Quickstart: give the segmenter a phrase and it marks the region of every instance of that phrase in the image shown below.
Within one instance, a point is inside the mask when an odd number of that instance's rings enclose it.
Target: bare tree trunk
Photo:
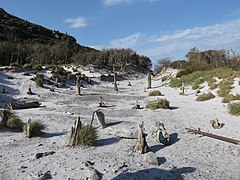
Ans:
[[[142,121],[142,124],[138,126],[138,130],[137,141],[133,149],[133,151],[140,151],[141,153],[142,154],[147,153],[149,148],[146,141],[146,134],[144,134],[143,129],[144,129],[143,125],[144,125]]]
[[[118,88],[116,80],[116,73],[114,71],[114,90],[117,91],[118,91]]]
[[[151,89],[151,73],[149,72],[147,73],[148,81],[148,85],[147,89]]]
[[[77,95],[81,95],[81,80],[80,76],[78,76],[76,81],[76,85]]]
[[[68,146],[76,146],[78,143],[78,136],[81,129],[82,123],[81,125],[80,117],[78,117],[78,118],[75,122],[74,127],[71,127],[70,136]]]

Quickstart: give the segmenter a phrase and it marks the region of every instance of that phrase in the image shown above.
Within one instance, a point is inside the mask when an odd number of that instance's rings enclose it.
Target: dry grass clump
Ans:
[[[239,100],[240,100],[240,94],[235,95],[229,94],[225,96],[222,101],[224,103],[228,103],[232,101]]]
[[[0,116],[2,116],[4,111],[5,111],[7,119],[7,123],[6,126],[1,123],[3,122],[1,121],[0,120],[0,125],[1,127],[5,126],[7,128],[9,128],[13,130],[18,130],[22,131],[23,129],[24,124],[20,118],[12,113],[11,111],[7,110],[1,110],[0,112]]]
[[[230,103],[228,107],[229,108],[229,112],[231,115],[240,116],[240,103]]]
[[[209,93],[203,94],[198,96],[196,100],[197,101],[205,101],[215,98],[215,97],[210,91]]]
[[[78,145],[87,146],[95,146],[97,141],[97,132],[96,128],[91,125],[86,125],[82,127],[78,135],[78,143],[77,143]]]
[[[162,109],[170,109],[169,101],[166,99],[159,99],[152,101],[148,102],[148,104],[146,106],[147,109],[151,109],[152,110],[161,108]]]
[[[39,74],[36,74],[35,82],[37,86],[42,87],[43,87],[43,75]]]
[[[22,132],[24,124],[20,118],[13,114],[12,114],[8,117],[7,126],[7,127],[15,130],[21,130]]]
[[[45,129],[45,125],[41,122],[43,121],[38,120],[34,120],[30,122],[29,125],[29,130],[31,137],[38,137],[43,135],[44,134],[43,130]],[[29,135],[26,133],[28,133],[27,128],[28,124],[26,124],[25,126],[24,124],[23,130],[25,135]]]
[[[149,92],[148,96],[161,96],[161,92],[159,90],[156,90]]]

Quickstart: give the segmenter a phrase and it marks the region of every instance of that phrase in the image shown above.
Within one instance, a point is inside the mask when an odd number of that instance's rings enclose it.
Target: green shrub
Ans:
[[[229,108],[229,112],[231,115],[240,116],[240,103],[230,103],[228,107]]]
[[[24,124],[20,118],[13,114],[12,114],[8,117],[7,126],[7,127],[15,130],[23,130],[23,128]]]
[[[148,102],[148,104],[146,106],[147,109],[152,109],[152,110],[161,108],[164,109],[168,109],[170,108],[169,103],[169,101],[165,99],[159,99],[152,101]]]
[[[85,125],[87,126],[83,126],[80,131],[78,137],[78,145],[87,146],[95,146],[97,141],[97,132],[96,128],[91,125]]]
[[[42,123],[43,122],[38,120],[34,120],[30,122],[30,125],[29,130],[31,133],[31,137],[37,137],[42,135],[44,133],[41,131],[45,129],[45,125]],[[24,130],[24,134],[27,135],[27,125],[28,124],[24,125],[23,130]]]
[[[161,96],[161,92],[159,90],[156,90],[149,92],[148,96]]]
[[[240,94],[235,95],[229,94],[225,96],[224,97],[222,101],[224,103],[228,103],[235,100],[240,100]]]
[[[43,87],[43,75],[39,74],[36,74],[36,76],[35,81],[37,86],[42,87]]]
[[[203,94],[198,96],[196,100],[199,101],[205,101],[215,98],[215,97],[210,91],[209,93]]]

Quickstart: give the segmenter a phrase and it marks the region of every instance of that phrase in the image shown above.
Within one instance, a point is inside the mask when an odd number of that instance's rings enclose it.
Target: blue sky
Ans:
[[[130,48],[134,50],[139,54],[150,57],[153,62],[165,57],[169,57],[175,60],[184,58],[187,53],[191,48],[196,47],[200,50],[215,49],[233,49],[239,52],[240,46],[240,0],[68,0],[43,0],[39,1],[27,0],[0,0],[0,7],[4,8],[9,13],[37,24],[69,34],[75,37],[80,45],[93,47],[99,49],[112,47],[117,48]]]

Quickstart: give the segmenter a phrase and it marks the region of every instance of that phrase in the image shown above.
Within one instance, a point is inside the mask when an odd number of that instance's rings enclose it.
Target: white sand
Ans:
[[[211,138],[188,133],[184,128],[201,128],[201,130],[223,136],[240,140],[240,118],[228,114],[227,104],[220,103],[222,99],[218,97],[206,102],[197,102],[194,91],[187,89],[188,96],[179,96],[179,89],[174,89],[161,85],[161,80],[153,81],[153,90],[158,89],[165,95],[160,98],[167,98],[170,102],[171,110],[153,110],[143,109],[137,110],[131,109],[137,99],[142,107],[150,100],[159,98],[146,96],[150,90],[145,93],[143,88],[147,86],[146,79],[130,80],[132,86],[127,86],[129,80],[120,81],[119,92],[114,92],[112,83],[103,83],[92,86],[88,86],[83,89],[82,96],[76,96],[75,87],[56,89],[57,92],[51,92],[47,89],[36,87],[34,82],[29,80],[31,77],[9,72],[0,72],[0,90],[5,84],[7,94],[0,94],[0,106],[12,98],[33,98],[41,102],[44,107],[13,111],[26,123],[29,118],[42,120],[47,127],[45,137],[40,137],[28,139],[21,133],[6,131],[0,131],[0,180],[19,180],[38,179],[47,173],[46,177],[58,180],[75,179],[73,180],[86,179],[90,176],[90,171],[84,164],[87,160],[95,164],[91,165],[102,174],[102,179],[124,179],[128,180],[135,179],[203,179],[226,180],[231,179],[240,180],[240,146]],[[104,99],[105,103],[111,107],[102,109],[106,118],[106,122],[112,125],[105,129],[98,129],[98,146],[87,148],[78,147],[74,148],[66,147],[68,140],[68,132],[78,115],[84,124],[90,123],[93,111],[98,110],[98,102],[101,95]],[[144,155],[130,151],[136,140],[120,138],[108,134],[108,129],[119,129],[135,127],[144,120],[146,132],[148,133],[147,140],[150,150],[154,152],[158,158],[159,166],[147,164],[144,160]],[[155,121],[162,121],[171,137],[171,146],[165,146],[154,141],[150,134],[150,130]],[[226,124],[222,129],[213,129],[209,121],[216,118]],[[55,154],[36,159],[34,156],[38,153],[50,152],[55,150]],[[29,85],[37,95],[31,96],[26,93]],[[8,79],[7,76],[13,76],[15,79]]]

